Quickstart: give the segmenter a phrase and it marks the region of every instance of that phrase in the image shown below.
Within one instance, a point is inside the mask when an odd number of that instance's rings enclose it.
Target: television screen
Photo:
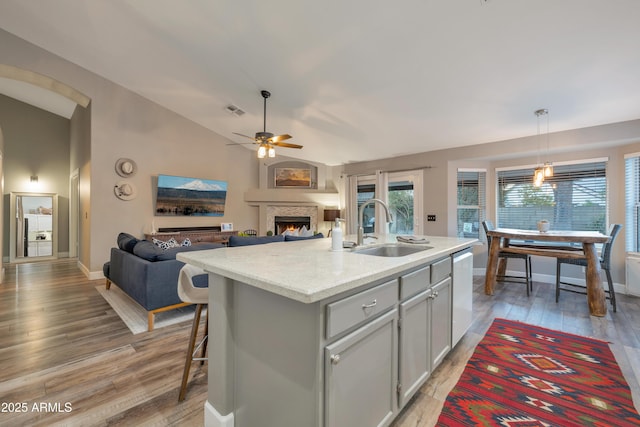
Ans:
[[[159,175],[158,179],[155,216],[223,216],[225,205],[227,189],[227,183],[223,181],[210,180],[166,175]]]

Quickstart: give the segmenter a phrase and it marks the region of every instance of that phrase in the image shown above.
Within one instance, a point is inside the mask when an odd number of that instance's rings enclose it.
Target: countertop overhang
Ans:
[[[348,249],[341,251],[331,251],[331,238],[272,243],[257,245],[178,253],[177,260],[199,267],[208,272],[242,282],[287,298],[304,303],[313,303],[358,287],[433,261],[471,246],[477,239],[431,236],[423,236],[430,242],[426,245],[434,248],[401,257],[382,257],[355,253]],[[367,239],[367,244],[359,247],[380,245],[386,243],[396,243],[396,235],[378,235],[376,239]],[[355,236],[346,236],[345,240],[355,240]]]

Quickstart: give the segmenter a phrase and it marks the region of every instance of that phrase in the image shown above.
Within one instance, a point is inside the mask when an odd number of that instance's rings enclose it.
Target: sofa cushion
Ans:
[[[144,240],[140,240],[135,246],[133,250],[133,254],[148,261],[155,262],[158,256],[162,254],[162,249],[155,245],[150,241]]]
[[[229,237],[229,247],[246,246],[253,245],[270,243],[275,242],[280,242],[284,241],[284,235],[254,237],[238,236],[233,235]]]
[[[135,246],[138,243],[139,239],[127,233],[121,232],[117,238],[117,242],[118,248],[127,252],[132,253]]]
[[[304,236],[286,235],[284,240],[287,241],[307,240],[312,239],[324,238],[324,236],[321,232],[312,236]]]
[[[170,260],[176,259],[176,253],[195,251],[225,247],[223,244],[209,242],[205,242],[190,246],[181,246],[168,249],[161,252],[156,258],[157,261],[161,261]]]

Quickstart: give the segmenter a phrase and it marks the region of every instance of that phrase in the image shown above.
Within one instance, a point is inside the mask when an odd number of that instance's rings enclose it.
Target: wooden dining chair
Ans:
[[[496,275],[496,281],[507,282],[522,283],[526,283],[527,296],[529,296],[532,289],[532,279],[531,256],[528,254],[522,254],[499,251],[498,256],[499,258],[510,259],[522,259],[525,263],[525,276],[501,275]],[[482,222],[489,249],[491,246],[492,237],[486,234],[487,232],[495,229],[495,228],[491,220],[486,220]]]
[[[609,242],[603,244],[600,259],[600,263],[601,269],[605,271],[607,279],[608,287],[605,291],[606,298],[610,300],[614,312],[617,311],[616,301],[614,288],[610,270],[610,262],[612,246],[622,226],[621,224],[612,224],[609,228],[608,234],[610,238]],[[583,294],[586,294],[586,286],[584,285],[561,281],[561,264],[568,264],[586,267],[587,263],[586,259],[564,258],[558,258],[556,268],[556,304],[559,300],[560,291],[566,291]]]

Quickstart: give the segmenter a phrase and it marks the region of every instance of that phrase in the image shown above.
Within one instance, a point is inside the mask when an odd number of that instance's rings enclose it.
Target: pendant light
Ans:
[[[553,166],[551,162],[545,159],[544,165],[540,166],[535,169],[534,174],[533,180],[536,187],[540,187],[543,183],[545,178],[552,177],[553,175]],[[545,158],[547,158],[549,149],[549,128],[548,109],[537,109],[534,113],[537,117],[537,127],[538,149],[539,152],[540,148],[540,117],[544,115],[547,117],[546,147]]]
[[[553,177],[553,167],[552,163],[548,160],[549,150],[549,120],[548,109],[540,109],[535,112],[538,119],[538,136],[540,136],[540,116],[546,116],[546,143],[545,162],[543,167],[544,169],[544,178]]]

